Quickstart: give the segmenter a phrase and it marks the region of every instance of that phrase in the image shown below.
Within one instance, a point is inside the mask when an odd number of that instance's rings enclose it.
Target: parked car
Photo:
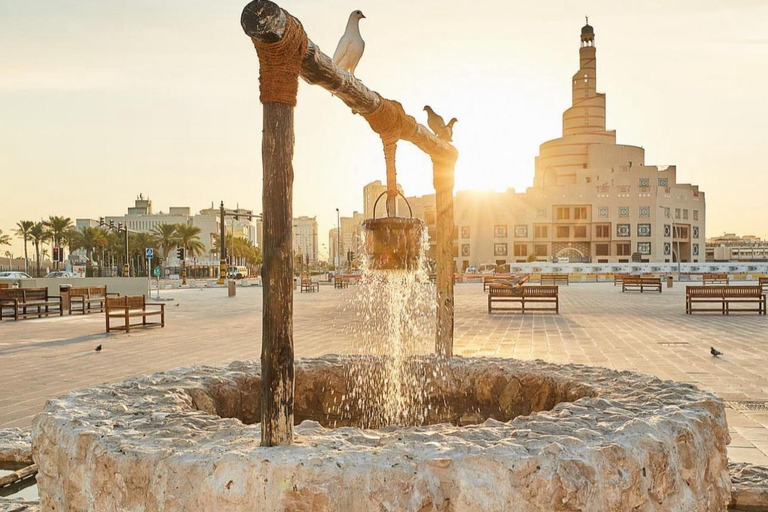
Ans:
[[[468,274],[476,274],[477,272],[477,267],[473,266],[470,266],[465,269],[465,273]]]
[[[31,279],[31,276],[23,272],[15,271],[5,271],[0,273],[0,279]]]
[[[232,266],[227,268],[227,277],[230,279],[243,279],[249,277],[249,271],[247,267],[241,266]]]
[[[49,273],[44,277],[47,278],[75,278],[82,277],[82,275],[75,274],[71,272],[65,271],[54,271]]]

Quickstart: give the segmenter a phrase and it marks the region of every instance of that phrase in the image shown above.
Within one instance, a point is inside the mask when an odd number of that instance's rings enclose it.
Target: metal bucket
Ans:
[[[371,269],[380,270],[415,270],[418,266],[419,258],[421,253],[423,232],[423,223],[419,218],[387,217],[376,219],[368,219],[363,222],[363,229],[365,233],[365,250],[368,256]]]

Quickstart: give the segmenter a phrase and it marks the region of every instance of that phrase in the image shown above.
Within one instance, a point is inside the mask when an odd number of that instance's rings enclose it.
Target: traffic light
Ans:
[[[104,217],[99,217],[99,225],[100,227],[104,227],[105,225],[105,221]]]
[[[58,262],[62,261],[61,257],[60,256],[60,248],[56,247],[54,247],[53,250],[53,260],[54,262]]]
[[[177,258],[182,261],[185,259],[185,249],[182,247],[178,248],[177,249]]]

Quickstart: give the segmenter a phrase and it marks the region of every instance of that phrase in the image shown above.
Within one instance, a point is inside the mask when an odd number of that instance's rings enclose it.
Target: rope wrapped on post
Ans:
[[[301,71],[302,61],[308,45],[308,39],[301,23],[285,10],[286,20],[285,33],[279,41],[272,43],[266,43],[253,39],[254,46],[257,52],[260,66],[260,101],[264,103],[273,102],[296,106],[298,87],[298,78]]]
[[[397,143],[403,136],[412,134],[416,129],[416,123],[414,118],[407,115],[399,102],[382,98],[379,107],[371,113],[363,115],[373,130],[380,135],[383,145],[385,159],[387,180],[387,212],[390,216],[394,215],[394,206],[396,197],[398,193],[396,181],[396,153]]]

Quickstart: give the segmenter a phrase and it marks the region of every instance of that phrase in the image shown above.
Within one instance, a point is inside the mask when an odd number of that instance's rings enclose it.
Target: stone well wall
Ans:
[[[293,447],[261,448],[258,403],[260,366],[255,363],[234,363],[225,368],[202,367],[176,370],[74,393],[49,402],[33,429],[33,457],[40,467],[38,481],[44,511],[233,511],[475,512],[606,511],[722,512],[727,505],[731,490],[725,449],[729,439],[722,400],[693,386],[626,372],[581,366],[494,359],[455,359],[442,363],[431,397],[443,396],[448,405],[430,419],[451,422],[421,426],[362,429],[354,427],[326,428],[322,424],[355,423],[354,409],[338,409],[351,359],[331,356],[297,361],[296,412],[299,421]],[[456,426],[474,420],[483,422],[476,425]]]

